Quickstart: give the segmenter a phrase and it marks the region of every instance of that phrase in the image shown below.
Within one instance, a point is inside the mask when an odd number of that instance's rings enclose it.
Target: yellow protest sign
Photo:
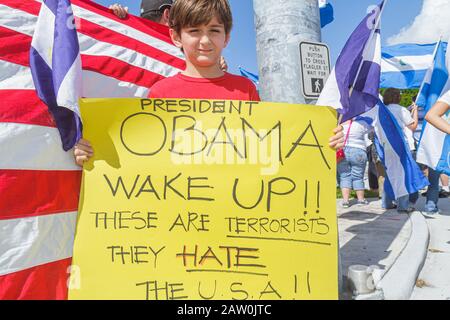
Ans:
[[[73,256],[70,299],[138,299],[161,300],[188,299],[338,299],[335,151],[328,147],[328,140],[336,123],[336,113],[331,108],[303,105],[233,101],[138,99],[84,99],[81,104],[85,138],[91,142],[95,152],[93,159],[85,164]]]

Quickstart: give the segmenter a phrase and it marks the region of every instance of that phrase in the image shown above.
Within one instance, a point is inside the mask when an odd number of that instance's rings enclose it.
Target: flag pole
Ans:
[[[442,39],[442,35],[441,35],[434,49],[434,50],[430,66],[428,69],[434,64],[434,62],[437,52],[437,50],[440,44]],[[417,92],[416,98],[414,102],[416,104],[424,85],[426,79],[424,78],[419,89],[418,94]],[[428,73],[428,70],[427,71]]]

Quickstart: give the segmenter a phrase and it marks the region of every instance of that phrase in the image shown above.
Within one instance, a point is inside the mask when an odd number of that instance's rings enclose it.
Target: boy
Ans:
[[[149,98],[215,99],[261,101],[256,89],[251,81],[244,77],[233,75],[223,71],[220,66],[222,51],[229,42],[232,25],[232,15],[228,0],[177,0],[171,8],[169,20],[170,32],[173,43],[182,50],[186,57],[186,68],[183,72],[155,83],[150,90]],[[75,147],[75,156],[77,164],[81,166],[93,155],[93,151],[88,141],[82,139]],[[343,146],[343,140],[342,125],[333,130],[335,135],[329,139],[329,146],[336,149]]]
[[[183,0],[175,2],[172,7],[169,19],[170,35],[174,44],[184,52],[186,59],[186,69],[181,73],[169,78],[164,79],[153,85],[150,91],[149,98],[223,99],[232,100],[247,100],[256,101],[260,100],[256,89],[252,82],[246,78],[224,72],[220,67],[220,59],[222,51],[229,42],[232,25],[232,14],[227,0]]]

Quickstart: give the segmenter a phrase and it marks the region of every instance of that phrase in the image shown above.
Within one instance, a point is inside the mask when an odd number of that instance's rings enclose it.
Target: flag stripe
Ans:
[[[2,4],[9,7],[14,9],[23,11],[36,16],[39,14],[40,7],[41,5],[40,3],[36,1],[12,0],[0,0],[0,4]]]
[[[79,168],[74,162],[73,156],[72,152],[66,152],[60,151],[61,145],[58,129],[43,126],[15,123],[10,123],[4,122],[0,124],[0,144],[4,150],[8,150],[8,152],[3,152],[0,158],[0,168],[6,169],[43,170],[79,170]],[[34,189],[39,191],[42,189]]]
[[[82,96],[94,98],[99,97],[147,97],[149,90],[147,86],[139,86],[134,83],[134,79],[125,79],[130,81],[125,81],[109,76],[105,75],[100,72],[95,72],[84,70],[83,73],[83,92]],[[33,82],[29,68],[3,61],[0,60],[0,90],[5,89],[30,90],[35,88]],[[102,82],[102,86],[97,85]]]
[[[71,264],[71,258],[67,258],[62,260],[52,262],[30,268],[12,273],[0,276],[0,300],[66,300],[68,294],[67,287],[68,271]]]
[[[416,88],[420,87],[420,85],[426,74],[426,70],[410,70],[412,71],[394,72],[381,72],[380,88],[385,88],[394,87],[399,89]]]
[[[184,59],[168,55],[164,52],[147,44],[129,37],[86,20],[82,19],[80,22],[79,38],[81,43],[80,35],[83,34],[97,40],[107,42],[114,45],[132,50],[153,58],[178,69],[184,69],[185,65]]]
[[[140,98],[148,96],[149,88],[146,86],[139,86],[131,82],[121,81],[98,72],[92,72],[84,69],[83,74],[83,96],[93,98],[118,97],[138,97]],[[97,86],[100,82],[103,86]]]
[[[162,37],[155,33],[149,28],[144,26],[145,22],[141,21],[137,22],[135,17],[130,16],[127,20],[127,22],[118,18],[112,14],[106,14],[103,10],[99,12],[98,10],[84,10],[81,6],[73,5],[74,14],[78,17],[112,30],[122,35],[136,39],[170,55],[183,59],[185,59],[183,53],[173,45],[169,37]],[[159,26],[154,23],[146,23],[154,28]],[[82,5],[80,1],[73,2]]]
[[[0,90],[5,89],[35,89],[34,86],[29,67],[25,67],[17,64],[4,61],[0,60]]]
[[[0,220],[21,218],[67,212],[76,211],[78,206],[79,194],[75,191],[80,189],[81,175],[81,171],[51,171],[29,170],[10,170],[0,169],[0,192],[2,200],[0,203]],[[39,197],[36,196],[35,190],[39,190]]]
[[[108,9],[94,2],[83,0],[72,0],[75,15],[77,15],[83,19],[86,15],[91,19],[86,19],[93,22],[100,21],[99,24],[114,30],[126,27],[134,33],[123,33],[126,35],[133,38],[140,38],[135,36],[139,34],[144,37],[164,42],[170,46],[164,47],[170,50],[169,51],[163,50],[165,52],[171,52],[174,48],[168,32],[168,28],[167,27],[149,20],[138,18],[132,15],[129,15],[126,20],[121,19],[116,16]],[[175,50],[175,56],[183,57],[183,55]],[[81,14],[77,14],[78,11]],[[121,29],[125,31],[127,29]]]
[[[432,54],[428,55],[418,56],[398,56],[387,59],[385,58],[381,60],[381,67],[383,72],[401,72],[415,70],[427,70],[431,63],[433,58]]]
[[[144,69],[132,66],[120,60],[111,57],[87,56],[82,56],[83,72],[83,96],[92,98],[100,96],[98,92],[108,92],[108,94],[99,97],[117,97],[126,96],[130,97],[139,96],[135,94],[130,94],[130,92],[148,92],[148,88],[157,81],[165,77]],[[35,89],[32,79],[30,68],[14,63],[17,61],[3,61],[0,55],[0,89]],[[87,75],[86,71],[92,71],[98,73],[97,78],[109,77],[115,79],[107,81],[114,86],[107,86],[102,82],[102,86],[98,86],[98,82],[90,81],[90,75]],[[11,56],[11,60],[17,60],[20,64],[23,60],[20,54],[15,56]],[[116,89],[119,93],[123,91],[129,95],[117,95]],[[132,86],[136,89],[127,90]],[[113,83],[119,84],[119,86],[113,85]]]
[[[56,127],[53,117],[50,114],[47,107],[40,99],[37,95],[35,90],[0,90],[0,109],[0,122],[11,122],[25,124],[32,124],[51,127]]]
[[[406,56],[419,56],[432,55],[433,51],[437,43],[425,44],[403,43],[396,45],[388,46],[384,46],[382,54],[383,58],[387,58]]]
[[[100,73],[114,78],[121,81],[132,82],[140,86],[149,87],[153,85],[156,82],[164,78],[163,76],[141,68],[133,67],[126,63],[118,59],[111,57],[104,57],[88,56],[84,55],[82,61],[83,69]],[[125,73],[125,68],[128,68]]]
[[[99,60],[103,57],[115,57],[119,60],[130,65],[130,67],[136,67],[148,70],[153,70],[151,71],[164,77],[172,76],[181,71],[181,69],[176,69],[172,66],[135,51],[127,49],[121,46],[117,46],[106,42],[99,41],[81,34],[79,36],[82,58],[87,55],[90,56],[96,56]]]
[[[28,36],[7,28],[5,28],[0,25],[0,38],[4,38],[0,47],[0,59],[6,61],[12,62],[21,65],[25,66],[29,66],[29,56],[28,52],[23,49],[26,48],[30,49],[31,43],[31,37]]]
[[[66,212],[62,213],[42,216],[28,217],[17,219],[0,220],[0,232],[5,235],[13,230],[14,237],[1,237],[0,244],[0,250],[3,254],[0,258],[0,275],[16,272],[25,269],[71,257],[74,234],[77,216],[77,212]],[[39,251],[39,256],[33,253]]]
[[[103,42],[97,41],[92,38],[86,36],[80,35],[82,51],[87,54],[82,54],[82,66],[84,70],[99,72],[125,82],[133,82],[138,85],[149,87],[157,81],[165,77],[171,76],[181,71],[159,61],[139,54],[133,51],[116,46]],[[9,54],[8,48],[0,49],[0,59],[6,61],[16,64],[29,66],[29,54],[23,50],[23,47],[30,48],[32,38],[25,35],[21,35],[15,39],[8,37],[6,42],[6,47],[13,46],[22,47],[22,50],[14,54]],[[15,31],[10,31],[4,27],[1,31],[11,34]],[[120,57],[120,60],[113,57]],[[11,81],[10,82],[17,83],[17,81]],[[13,70],[11,74],[16,73]]]
[[[183,70],[185,66],[184,57],[177,52],[177,56],[169,55],[157,47],[159,46],[154,47],[150,45],[152,41],[148,42],[138,40],[130,38],[125,29],[121,33],[111,30],[103,26],[84,19],[79,19],[78,33],[81,49],[81,54],[86,53],[92,56],[93,52],[85,52],[89,49],[93,51],[92,46],[99,47],[108,49],[108,52],[103,52],[103,55],[108,55],[119,56],[123,59],[133,57],[130,61],[123,60],[133,65],[133,61],[138,58],[142,61],[146,59],[154,62],[154,65],[147,65],[146,67],[154,71],[160,69],[165,71],[160,74],[166,77],[175,74],[167,71],[172,68]],[[34,28],[37,18],[27,13],[18,12],[16,18],[25,21],[30,26],[25,30],[31,30],[27,33],[30,37],[30,40],[23,37],[21,45],[29,45],[28,42],[31,43],[31,36],[33,36]],[[4,24],[0,17],[0,25],[4,25],[9,32],[0,35],[13,46],[21,47],[17,43],[6,36],[11,36],[11,30],[15,31],[23,36],[24,25]],[[101,50],[96,50],[100,56],[102,54]],[[178,50],[172,45],[172,51]],[[27,62],[28,60],[28,55],[24,55]],[[103,46],[97,42],[103,41]],[[136,59],[136,53],[141,53]]]

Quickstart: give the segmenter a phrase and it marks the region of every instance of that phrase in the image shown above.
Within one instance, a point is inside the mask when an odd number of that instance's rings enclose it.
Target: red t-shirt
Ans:
[[[180,73],[174,76],[166,78],[154,84],[150,89],[149,98],[167,98],[200,99],[233,100],[256,101],[261,101],[254,84],[247,78],[227,73],[224,76],[216,78],[193,78]]]

